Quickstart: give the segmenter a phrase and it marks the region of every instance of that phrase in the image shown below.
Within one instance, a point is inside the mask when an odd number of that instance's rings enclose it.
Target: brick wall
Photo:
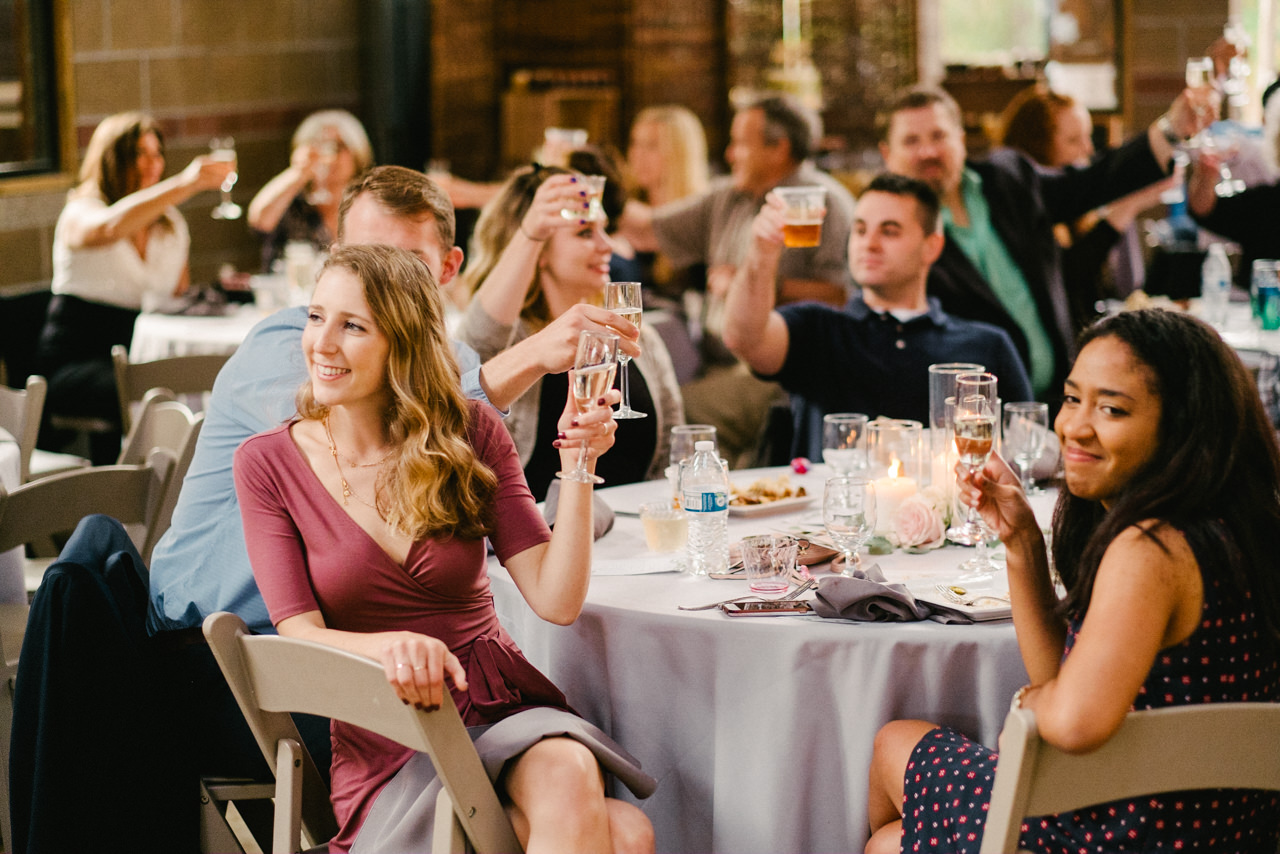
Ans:
[[[242,176],[233,197],[244,206],[261,185],[288,163],[289,139],[299,120],[314,109],[333,106],[359,110],[359,0],[72,0],[69,4],[76,132],[81,149],[102,117],[123,110],[142,109],[156,116],[166,134],[167,175],[182,169],[217,133],[236,136]],[[0,296],[46,286],[51,274],[52,231],[65,196],[65,186],[0,197]],[[217,196],[203,193],[182,207],[192,233],[191,272],[195,281],[211,279],[220,263],[229,261],[244,269],[257,269],[258,241],[243,222],[215,222],[208,216]]]

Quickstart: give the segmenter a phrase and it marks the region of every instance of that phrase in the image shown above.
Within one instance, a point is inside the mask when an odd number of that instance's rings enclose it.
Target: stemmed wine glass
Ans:
[[[1024,493],[1029,496],[1043,494],[1044,490],[1037,486],[1030,471],[1043,452],[1049,421],[1047,404],[1036,402],[1013,402],[1003,405],[1003,447],[1008,455],[1012,457],[1018,468]]]
[[[634,324],[638,329],[641,325],[642,305],[642,288],[640,282],[611,282],[606,285],[604,307]],[[621,382],[622,403],[614,414],[615,419],[637,419],[647,417],[647,413],[637,411],[630,408],[629,395],[628,364],[632,358],[619,349],[618,358],[622,365]]]
[[[876,523],[876,490],[872,481],[864,477],[840,476],[831,478],[826,481],[823,503],[823,519],[827,534],[844,555],[844,566],[839,574],[848,577],[853,576],[854,571],[861,568],[861,560],[857,550],[872,536]]]
[[[959,374],[957,382],[954,422],[954,433],[960,462],[971,473],[976,473],[984,467],[993,449],[996,430],[997,378],[989,373]],[[970,582],[989,579],[996,568],[987,555],[986,543],[990,533],[972,505],[966,507],[964,524],[948,529],[947,536],[954,541],[977,545],[977,555],[960,565],[967,573],[963,579]]]
[[[210,215],[214,220],[236,220],[242,215],[242,208],[231,200],[231,191],[238,179],[238,173],[234,169],[226,176],[221,185],[221,202],[213,208]],[[234,138],[228,136],[213,138],[210,143],[210,158],[216,161],[230,162],[235,163],[237,158]]]
[[[612,386],[617,363],[619,337],[611,333],[584,330],[580,335],[575,360],[572,382],[575,405],[580,415],[595,408]],[[603,483],[604,479],[589,472],[586,467],[587,459],[588,441],[583,439],[577,465],[572,472],[556,472],[558,478],[583,483]]]
[[[859,413],[828,413],[823,418],[823,461],[838,475],[851,475],[856,470],[867,468],[867,452],[864,436],[869,419],[867,415]]]

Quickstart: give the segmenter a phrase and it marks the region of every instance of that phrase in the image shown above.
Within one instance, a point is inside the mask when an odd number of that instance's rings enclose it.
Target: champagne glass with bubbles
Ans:
[[[236,220],[242,215],[242,208],[231,200],[231,191],[238,179],[238,173],[233,169],[226,177],[221,185],[221,202],[212,209],[210,216],[216,220]],[[216,161],[230,162],[235,163],[237,159],[234,137],[216,137],[210,141],[210,158]]]
[[[857,552],[872,536],[876,523],[876,490],[872,481],[865,477],[839,476],[826,480],[823,502],[823,519],[827,534],[844,555],[844,563],[840,574],[850,578],[861,566],[861,560]]]
[[[997,378],[990,372],[958,375],[954,420],[954,434],[960,463],[971,473],[976,473],[984,467],[993,450],[997,426]],[[970,504],[966,509],[963,523],[948,530],[947,534],[953,541],[973,543],[977,546],[977,555],[960,565],[967,573],[965,580],[976,581],[989,579],[996,568],[987,555],[986,543],[990,533],[974,508]]]
[[[584,414],[596,408],[612,386],[616,369],[619,337],[611,333],[584,330],[580,335],[572,378],[572,384],[575,406],[580,414]],[[588,441],[584,438],[575,470],[568,472],[556,472],[557,478],[584,483],[603,483],[604,479],[589,472],[587,466]]]
[[[640,282],[611,282],[606,285],[605,296],[605,308],[629,321],[639,328],[642,320],[642,287]],[[622,402],[614,415],[615,419],[636,419],[648,417],[646,413],[631,409],[629,398],[629,382],[628,365],[632,358],[619,349],[618,358],[621,363],[621,384]]]

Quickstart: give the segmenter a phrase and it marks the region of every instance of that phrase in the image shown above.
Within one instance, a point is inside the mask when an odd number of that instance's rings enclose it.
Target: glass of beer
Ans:
[[[826,189],[819,186],[800,186],[796,187],[778,187],[773,191],[784,202],[786,209],[784,216],[784,245],[789,248],[809,248],[819,246],[821,242],[822,226],[826,211],[825,201]]]

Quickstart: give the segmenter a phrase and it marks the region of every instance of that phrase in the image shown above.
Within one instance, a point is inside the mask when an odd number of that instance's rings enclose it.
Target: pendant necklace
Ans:
[[[345,477],[343,470],[339,452],[333,439],[329,424],[327,412],[322,420],[328,442],[330,452],[334,459],[341,486],[344,506],[349,506],[349,498],[353,497],[362,504],[375,510],[381,518],[383,513],[376,504],[376,487],[375,491],[375,504],[366,500],[352,489]],[[376,462],[351,465],[361,468],[379,466],[392,456],[390,451]]]

